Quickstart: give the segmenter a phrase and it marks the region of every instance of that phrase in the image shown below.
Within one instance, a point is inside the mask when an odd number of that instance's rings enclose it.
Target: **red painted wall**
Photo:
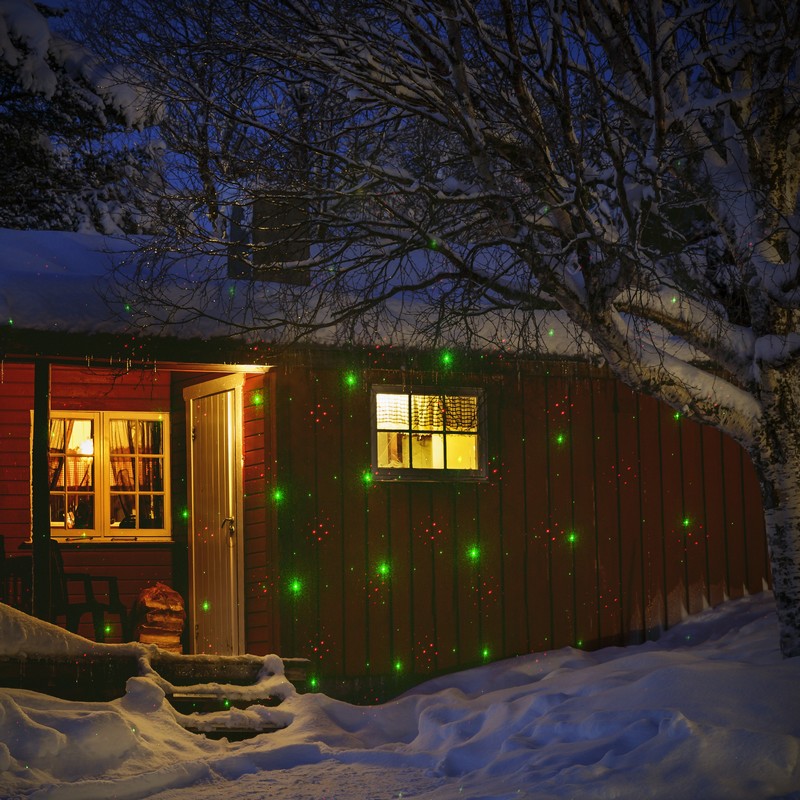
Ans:
[[[343,366],[308,362],[276,371],[278,452],[277,482],[286,498],[277,508],[282,569],[275,591],[282,608],[282,652],[314,659],[322,679],[385,677],[401,672],[418,678],[500,657],[572,645],[586,648],[643,641],[704,607],[762,589],[768,573],[761,503],[751,464],[742,449],[715,431],[674,416],[672,410],[627,388],[605,371],[577,363],[491,364],[469,373],[447,375],[438,370],[395,370],[361,362],[356,388],[345,387]],[[381,384],[481,386],[487,393],[490,476],[485,482],[361,482],[370,465],[370,385]],[[391,565],[388,577],[378,575],[379,563]],[[466,555],[472,545],[480,549],[477,561]]]

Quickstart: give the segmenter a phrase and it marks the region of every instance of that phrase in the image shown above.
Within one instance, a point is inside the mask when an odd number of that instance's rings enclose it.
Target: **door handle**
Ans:
[[[220,528],[223,529],[227,523],[229,536],[232,540],[235,535],[235,521],[233,517],[226,517],[222,522]]]

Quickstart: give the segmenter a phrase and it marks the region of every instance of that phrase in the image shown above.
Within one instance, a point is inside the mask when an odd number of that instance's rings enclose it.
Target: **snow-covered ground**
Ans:
[[[568,648],[504,661],[435,680],[385,705],[358,707],[318,694],[290,695],[278,709],[289,723],[285,729],[234,744],[185,732],[158,685],[145,678],[130,679],[126,697],[107,703],[69,702],[22,690],[0,690],[0,794],[1,798],[205,800],[322,800],[386,800],[396,798],[496,800],[516,798],[660,798],[671,800],[800,799],[800,659],[782,660],[777,647],[777,624],[770,594],[730,602],[685,621],[653,644],[588,653]],[[49,627],[19,634],[28,642],[51,631]]]

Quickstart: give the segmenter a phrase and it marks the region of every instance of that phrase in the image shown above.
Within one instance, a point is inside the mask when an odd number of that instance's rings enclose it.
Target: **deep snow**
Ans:
[[[517,798],[647,798],[715,800],[800,799],[800,659],[786,660],[780,656],[772,596],[767,593],[727,603],[689,619],[656,641],[629,648],[609,648],[589,653],[570,648],[520,657],[433,680],[384,705],[358,707],[318,694],[290,695],[277,710],[255,709],[251,713],[279,713],[288,724],[285,729],[241,742],[216,741],[184,731],[158,685],[143,677],[130,679],[126,697],[107,703],[69,702],[22,690],[0,690],[0,795],[4,798],[153,798],[157,800],[263,799],[292,800],[404,798],[494,800]],[[40,650],[51,634],[59,638],[58,649],[80,643],[52,626],[16,616],[1,605],[5,652],[11,651],[14,638]]]

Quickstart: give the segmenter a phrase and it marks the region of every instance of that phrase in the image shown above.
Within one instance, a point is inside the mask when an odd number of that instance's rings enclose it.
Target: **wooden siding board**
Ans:
[[[619,593],[621,580],[619,551],[620,521],[618,477],[617,420],[616,384],[609,380],[599,380],[593,386],[593,392],[595,427],[594,454],[597,485],[596,489],[597,529],[596,552],[598,584],[597,599],[598,616],[597,629],[597,644],[621,644],[622,630]]]
[[[454,669],[459,663],[456,656],[457,630],[451,619],[455,586],[455,567],[453,558],[454,544],[458,538],[453,526],[453,507],[455,483],[433,483],[431,490],[431,516],[436,525],[431,542],[431,559],[433,574],[433,601],[436,623],[432,669],[436,671]]]
[[[393,628],[390,644],[393,671],[400,673],[411,669],[413,664],[414,640],[414,622],[412,596],[414,584],[414,573],[411,518],[410,517],[410,495],[413,488],[407,484],[395,483],[384,483],[378,488],[386,494],[389,519],[390,547],[390,556],[392,568],[392,585]]]
[[[597,534],[595,508],[594,417],[592,384],[588,381],[575,380],[571,388],[571,439],[573,470],[573,527],[575,538],[571,545],[574,571],[575,617],[576,646],[590,645],[598,636],[597,619],[597,575],[596,556]]]
[[[708,602],[713,607],[724,601],[726,590],[725,542],[725,522],[722,453],[720,442],[720,432],[708,426],[702,426],[702,457],[705,488],[704,501],[705,523],[703,541],[709,579],[708,592]]]
[[[621,385],[617,389],[617,483],[619,516],[620,572],[621,578],[619,596],[623,643],[638,643],[643,641],[644,628],[643,549],[643,535],[641,517],[640,461],[638,431],[638,396],[626,387]]]
[[[705,482],[703,467],[702,431],[700,426],[690,421],[684,421],[681,426],[681,448],[683,485],[684,523],[683,529],[687,594],[687,609],[690,614],[697,613],[708,606],[708,593],[707,552],[705,546],[705,532],[707,525],[706,513]]]
[[[760,485],[749,455],[740,448],[742,461],[742,499],[744,507],[743,514],[745,533],[746,572],[744,582],[748,592],[752,594],[762,591],[766,585],[771,585],[766,578],[770,574],[768,554],[766,547],[766,534],[763,507],[760,501]]]
[[[367,575],[369,559],[367,495],[371,487],[364,483],[364,474],[370,470],[369,393],[365,390],[353,393],[346,411],[341,417],[341,455],[343,566],[344,581],[343,634],[345,674],[350,676],[366,674],[370,645],[367,591]]]
[[[510,376],[504,384],[498,399],[502,423],[499,427],[499,476],[500,508],[502,512],[502,554],[503,576],[502,581],[503,627],[504,635],[502,652],[524,653],[530,649],[528,595],[528,540],[526,532],[525,461],[525,438],[524,415],[516,385],[509,385],[518,381],[517,376]]]
[[[721,439],[725,493],[727,500],[725,504],[726,530],[728,588],[728,599],[738,599],[746,594],[746,544],[744,511],[741,495],[743,485],[741,451],[739,445],[728,437],[724,436]]]
[[[476,661],[480,651],[483,634],[483,622],[481,612],[481,567],[484,543],[481,539],[478,520],[478,485],[465,483],[456,487],[454,491],[453,526],[455,532],[454,545],[454,567],[456,575],[453,618],[456,635],[456,647],[459,664],[470,664]]]
[[[644,603],[644,623],[649,636],[657,636],[666,626],[666,598],[664,574],[665,570],[664,552],[665,544],[662,481],[662,469],[660,451],[659,422],[661,413],[660,405],[651,397],[643,396],[639,398],[638,433],[640,452],[639,476],[641,491],[641,508],[644,556],[643,560],[645,592]]]
[[[684,530],[682,524],[685,512],[682,488],[681,427],[683,420],[675,420],[674,411],[665,406],[660,406],[660,417],[661,480],[663,501],[662,509],[665,540],[666,625],[671,628],[685,617],[687,606]]]
[[[522,386],[522,400],[525,411],[525,452],[526,528],[528,537],[527,560],[527,605],[529,610],[528,637],[532,651],[543,651],[552,648],[552,587],[549,558],[550,540],[550,509],[549,505],[550,481],[548,458],[548,436],[547,413],[545,402],[545,381],[543,377],[531,377],[525,376]]]
[[[554,599],[552,611],[553,635],[553,648],[576,644],[576,632],[573,551],[569,536],[573,528],[573,482],[570,380],[562,375],[552,375],[547,379],[548,458],[550,477],[550,495],[549,556],[551,567],[552,592]]]

